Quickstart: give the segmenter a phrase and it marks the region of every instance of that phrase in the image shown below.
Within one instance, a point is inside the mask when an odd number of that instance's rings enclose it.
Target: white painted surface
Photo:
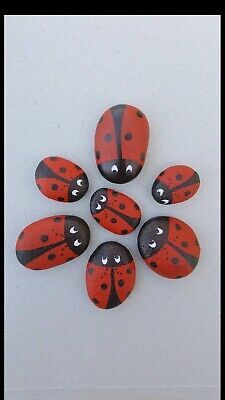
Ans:
[[[6,44],[5,48],[6,68],[6,240],[5,267],[6,353],[5,360],[7,400],[63,400],[102,399],[213,400],[218,399],[219,369],[219,164],[219,16],[7,16],[6,21]],[[198,236],[202,250],[200,262],[192,275],[178,281],[164,279],[150,271],[140,257],[136,244],[137,231],[126,237],[119,237],[101,229],[89,214],[89,199],[94,190],[108,183],[100,175],[95,164],[93,149],[93,137],[97,121],[105,109],[117,103],[129,103],[140,107],[151,121],[151,140],[145,167],[137,179],[125,185],[107,185],[134,197],[143,209],[142,225],[149,217],[166,214],[180,218],[192,226]],[[90,226],[92,234],[91,242],[85,253],[75,261],[48,271],[30,271],[20,266],[16,258],[14,248],[17,236],[23,227],[35,220],[59,213],[69,213],[84,217]],[[111,239],[118,240],[130,249],[137,263],[137,281],[135,289],[127,301],[118,308],[102,311],[91,304],[86,294],[85,281],[85,268],[88,257],[100,242]],[[41,195],[34,183],[34,170],[44,156],[57,154],[76,162],[85,169],[90,180],[90,190],[78,204],[63,204],[52,201]],[[201,188],[195,197],[184,203],[168,207],[157,204],[150,195],[152,181],[163,168],[176,163],[184,163],[196,169],[201,176]]]

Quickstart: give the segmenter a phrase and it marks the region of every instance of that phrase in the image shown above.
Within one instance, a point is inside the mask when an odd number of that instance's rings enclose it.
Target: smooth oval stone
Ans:
[[[171,217],[160,216],[148,220],[142,227],[138,236],[138,245],[139,251],[146,264],[155,272],[160,275],[167,278],[181,278],[190,274],[196,266],[198,262],[200,254],[200,248],[199,243],[195,234],[189,225],[178,219]]]
[[[36,170],[35,175],[35,180],[38,187],[41,192],[47,197],[53,200],[64,202],[74,202],[80,200],[84,196],[88,189],[89,185],[87,176],[83,170],[79,166],[72,162],[60,157],[56,156],[52,157],[47,157],[40,162]]]
[[[141,211],[137,203],[133,199],[122,193],[109,189],[105,188],[101,188],[96,191],[91,197],[90,206],[91,213],[95,220],[103,227],[108,230],[112,232],[120,235],[124,235],[133,232],[138,225],[140,221],[141,217]]]
[[[200,179],[198,173],[190,167],[183,165],[176,165],[169,167],[160,173],[156,179],[152,187],[152,194],[154,198],[158,203],[166,205],[178,203],[185,201],[191,198],[197,191],[200,185]]]
[[[129,182],[135,178],[140,172],[144,164],[148,147],[149,135],[149,127],[147,119],[143,112],[134,106],[121,104],[114,106],[104,112],[97,125],[95,136],[95,150],[96,162],[99,170],[103,177],[111,182],[120,184]]]
[[[88,295],[91,301],[98,307],[104,309],[114,308],[124,302],[133,289],[135,283],[136,269],[132,255],[126,247],[114,241],[103,242],[100,246],[99,245],[90,257],[86,269],[86,283]]]
[[[36,221],[25,227],[18,237],[16,245],[16,254],[19,261],[22,265],[29,269],[36,270],[42,270],[51,268],[63,264],[76,258],[84,252],[88,246],[90,238],[90,230],[86,222],[82,219],[76,216],[66,215],[58,215]]]

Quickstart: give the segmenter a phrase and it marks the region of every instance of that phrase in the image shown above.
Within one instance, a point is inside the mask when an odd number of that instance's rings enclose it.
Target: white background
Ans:
[[[214,400],[218,398],[219,371],[219,197],[219,30],[220,16],[7,16],[6,21],[5,63],[6,133],[6,244],[5,265],[6,357],[6,400],[90,400],[134,400],[191,400]],[[135,198],[143,210],[142,222],[157,215],[170,215],[183,219],[195,230],[202,248],[202,254],[198,265],[192,275],[180,280],[169,280],[156,275],[144,264],[137,250],[136,239],[139,229],[125,238],[116,236],[100,227],[89,214],[89,200],[92,193],[101,186],[116,188]],[[122,185],[112,185],[101,176],[95,164],[93,142],[96,124],[104,109],[119,103],[127,103],[139,107],[149,118],[151,129],[150,145],[144,169],[133,182]],[[90,224],[92,236],[89,247],[79,259],[47,271],[29,271],[19,264],[15,255],[15,242],[19,232],[28,224],[43,217],[65,213],[81,216]],[[137,280],[135,288],[127,301],[115,309],[101,311],[91,303],[86,295],[85,268],[89,255],[102,241],[111,239],[119,241],[129,248],[135,259],[137,267]],[[62,204],[47,199],[38,190],[34,182],[34,172],[41,158],[51,155],[60,155],[73,161],[85,169],[90,181],[90,189],[84,198],[76,204]],[[157,174],[166,167],[177,163],[187,164],[196,169],[201,177],[201,187],[197,195],[190,200],[179,205],[163,206],[155,202],[151,195],[151,186]]]

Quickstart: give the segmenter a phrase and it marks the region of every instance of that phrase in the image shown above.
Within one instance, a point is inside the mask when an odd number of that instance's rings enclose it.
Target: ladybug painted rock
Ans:
[[[95,137],[95,152],[97,165],[100,172],[105,178],[111,182],[120,184],[129,182],[135,178],[140,172],[144,164],[149,140],[149,126],[146,116],[137,108],[130,105],[116,105],[104,112],[97,125]]]
[[[125,246],[113,241],[109,241],[101,244],[92,254],[88,262],[86,270],[86,283],[88,295],[91,301],[98,307],[104,309],[114,308],[124,302],[131,292],[135,283],[136,270],[134,261],[132,255]]]
[[[87,176],[83,170],[77,165],[72,162],[65,159],[57,156],[58,157],[48,157],[42,160],[39,164],[36,170],[35,175],[35,180],[38,187],[41,192],[47,197],[53,200],[64,202],[74,202],[80,200],[84,196],[88,189],[89,185]]]
[[[195,234],[191,228],[181,220],[171,217],[160,216],[148,220],[142,227],[138,236],[138,245],[139,251],[146,264],[155,272],[160,275],[167,278],[181,278],[190,274],[196,266],[198,262],[200,254],[200,250],[199,243]]]
[[[22,265],[29,269],[38,270],[48,269],[70,261],[76,258],[84,252],[88,246],[90,238],[90,231],[86,222],[79,217],[67,215],[59,215],[51,217],[45,218],[32,223],[23,229],[23,230],[18,237],[16,245],[16,254],[19,261]]]
[[[110,231],[114,233],[122,235],[127,234],[133,231],[138,225],[140,221],[141,217],[141,211],[138,205],[134,200],[122,193],[109,189],[105,188],[101,188],[94,193],[91,198],[90,205],[91,213],[95,219],[101,226]]]
[[[189,199],[196,193],[200,185],[200,179],[198,173],[190,167],[183,165],[174,165],[162,171],[156,179],[153,185],[152,190],[152,194],[155,200],[159,203],[167,205],[172,204],[179,203]]]

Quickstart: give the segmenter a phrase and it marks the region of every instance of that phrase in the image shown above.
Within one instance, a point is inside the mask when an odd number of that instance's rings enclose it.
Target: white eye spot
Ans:
[[[71,227],[73,228],[70,228],[70,233],[74,234],[78,232],[79,231],[75,230],[75,227]]]
[[[72,195],[77,196],[77,193],[80,191],[76,190],[73,190],[72,193]]]
[[[114,172],[114,171],[118,172],[118,167],[115,165],[114,164],[111,168],[111,171]]]
[[[161,235],[163,233],[163,229],[159,228],[157,228],[157,232],[158,230],[157,235]]]
[[[80,178],[78,181],[77,179],[77,184],[78,186],[82,186],[83,182],[82,178],[81,180]]]
[[[169,200],[167,199],[165,199],[161,201],[165,204],[168,204],[169,202]]]
[[[101,210],[101,206],[98,202],[97,205],[96,210]]]
[[[126,172],[130,171],[131,173],[133,171],[133,167],[130,165],[128,165],[126,169]]]
[[[108,261],[107,257],[105,258],[102,257],[102,264],[105,265],[106,265]]]
[[[115,262],[118,263],[119,263],[121,259],[119,255],[116,257],[114,257]]]
[[[101,202],[105,202],[106,201],[106,197],[103,195],[101,195],[101,199],[100,200]]]
[[[80,240],[76,239],[74,243],[74,246],[77,247],[82,243],[78,241]]]
[[[161,197],[163,195],[164,191],[163,189],[158,189],[157,191]]]
[[[153,239],[151,244],[150,242],[149,245],[151,248],[155,248],[156,247],[156,243]]]

